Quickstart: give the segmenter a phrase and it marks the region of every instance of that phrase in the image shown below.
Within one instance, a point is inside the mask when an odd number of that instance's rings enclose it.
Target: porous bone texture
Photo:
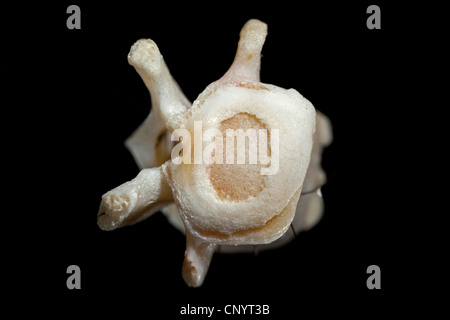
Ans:
[[[151,40],[140,39],[132,46],[127,60],[138,72],[151,94],[152,109],[148,117],[125,142],[141,170],[138,176],[103,195],[98,217],[98,226],[104,230],[111,230],[141,221],[161,209],[173,225],[186,234],[186,250],[181,274],[188,285],[196,287],[203,283],[214,252],[233,252],[254,250],[256,245],[263,249],[272,248],[290,241],[296,232],[310,228],[320,219],[323,209],[320,187],[326,180],[321,165],[322,149],[332,141],[331,126],[327,117],[316,111],[311,103],[294,89],[286,89],[260,82],[261,51],[267,34],[267,25],[259,20],[249,20],[242,29],[234,62],[223,77],[209,85],[191,105],[171,75],[156,44]],[[228,134],[228,130],[253,130],[267,134],[258,137],[255,150],[250,146],[251,137],[244,138],[244,161],[238,152],[239,139]],[[201,162],[195,161],[199,146],[195,143],[198,123],[201,123],[200,140]],[[184,130],[192,139],[177,139],[177,130]],[[180,154],[183,162],[174,162],[173,153],[180,146]],[[203,132],[216,132],[208,139],[202,139]],[[262,161],[260,149],[266,150],[266,161]],[[219,149],[227,145],[228,139],[235,148]],[[261,157],[254,163],[252,156]],[[225,163],[217,162],[220,157]]]

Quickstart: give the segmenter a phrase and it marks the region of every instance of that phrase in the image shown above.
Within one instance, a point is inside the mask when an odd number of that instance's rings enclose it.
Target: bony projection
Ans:
[[[294,89],[286,89],[260,82],[261,51],[267,34],[267,25],[259,20],[249,20],[241,30],[236,55],[230,68],[220,79],[207,86],[194,102],[190,103],[170,74],[157,46],[152,40],[139,40],[132,47],[127,59],[141,77],[150,92],[152,106],[150,114],[126,142],[141,171],[134,179],[119,186],[103,195],[97,220],[101,230],[111,230],[142,221],[161,209],[172,224],[186,234],[186,248],[182,271],[183,280],[190,286],[197,287],[202,285],[215,252],[232,252],[253,250],[256,246],[260,249],[274,248],[290,241],[295,234],[316,224],[322,215],[323,205],[320,189],[326,178],[321,166],[322,149],[332,141],[331,127],[328,118],[314,108],[312,104]],[[200,123],[202,128],[200,133],[194,127]],[[231,138],[238,140],[225,147]],[[194,143],[199,133],[201,143]]]

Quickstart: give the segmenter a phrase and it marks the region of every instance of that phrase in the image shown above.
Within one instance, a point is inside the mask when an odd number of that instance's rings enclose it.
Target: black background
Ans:
[[[69,314],[132,312],[141,315],[143,319],[177,318],[182,306],[212,306],[223,309],[226,304],[266,304],[270,306],[270,319],[300,318],[304,312],[360,318],[377,317],[403,309],[399,298],[410,292],[406,270],[411,264],[401,226],[405,213],[400,192],[393,185],[404,182],[399,155],[408,147],[395,142],[404,138],[398,123],[407,106],[401,101],[402,81],[410,61],[404,50],[411,32],[398,18],[406,13],[384,1],[324,2],[261,3],[227,2],[199,4],[107,3],[95,5],[81,1],[19,8],[22,18],[11,25],[16,32],[10,41],[25,42],[25,48],[20,50],[20,61],[31,66],[22,72],[23,80],[12,80],[24,89],[17,96],[18,104],[31,98],[43,98],[31,106],[27,118],[32,134],[31,154],[34,160],[22,159],[24,171],[38,167],[38,177],[31,182],[39,204],[29,208],[27,202],[23,203],[22,227],[15,230],[15,237],[26,241],[9,264],[23,275],[14,278],[19,298],[30,292],[33,301],[46,301],[38,304],[46,313]],[[109,232],[101,231],[96,224],[96,215],[102,194],[137,175],[138,169],[123,142],[150,112],[150,97],[142,81],[126,59],[130,46],[139,38],[151,38],[157,43],[172,74],[192,102],[208,84],[223,76],[233,60],[241,27],[252,17],[268,23],[268,35],[263,51],[261,81],[283,87],[296,89],[329,117],[333,125],[334,142],[324,153],[323,164],[330,180],[322,190],[325,201],[325,214],[320,223],[283,248],[257,254],[215,255],[203,286],[195,289],[187,287],[181,277],[185,238],[158,213],[140,224]],[[81,30],[68,30],[66,9],[72,3],[81,7]],[[366,9],[372,3],[381,7],[381,30],[368,30]],[[373,264],[381,267],[381,291],[366,288],[367,267]],[[81,268],[81,290],[68,290],[66,268],[73,263]],[[14,71],[17,59],[5,63]],[[19,31],[25,20],[29,34]],[[27,80],[34,81],[30,89]]]

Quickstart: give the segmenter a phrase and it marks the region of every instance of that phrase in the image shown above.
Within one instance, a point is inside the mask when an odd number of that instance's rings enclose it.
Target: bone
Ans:
[[[319,189],[326,179],[321,166],[322,149],[331,142],[332,136],[330,123],[324,115],[316,112],[314,106],[296,90],[283,88],[260,82],[261,51],[267,35],[267,25],[259,20],[249,20],[242,29],[235,58],[227,72],[218,80],[206,87],[191,106],[172,77],[155,43],[151,40],[139,40],[133,46],[128,56],[128,61],[138,72],[151,94],[152,108],[150,115],[126,142],[142,171],[136,178],[103,195],[97,223],[104,230],[111,230],[138,222],[149,217],[160,208],[171,224],[186,234],[186,248],[182,271],[183,278],[188,286],[199,287],[204,282],[213,254],[220,245],[220,252],[253,251],[257,248],[266,249],[278,247],[292,240],[300,231],[310,229],[320,220],[323,210],[323,201]],[[266,128],[280,139],[270,141],[271,158],[270,169],[275,159],[276,169],[265,175],[260,175],[259,164],[240,164],[240,168],[206,163],[176,163],[170,160],[172,145],[170,134],[176,129],[182,129],[195,137],[195,125],[200,120],[204,129],[218,132],[248,128]]]
[[[182,271],[182,275],[184,280],[188,286],[194,287],[198,287],[202,285],[208,270],[213,254],[216,249],[216,245],[206,242],[202,241],[198,238],[194,236],[191,232],[187,232],[186,237],[186,245],[185,258],[183,264]]]
[[[180,122],[191,105],[189,101],[184,95],[178,85],[172,77],[157,46],[154,41],[141,39],[136,42],[132,47],[128,56],[128,61],[136,70],[141,77],[148,89],[151,95],[153,109],[158,109],[161,117],[170,131],[180,127]]]
[[[261,53],[267,34],[267,25],[259,20],[253,19],[247,22],[243,27],[240,33],[240,38],[235,58],[230,68],[224,76],[222,81],[231,81],[248,80],[258,82],[260,81],[260,75]]]
[[[160,168],[143,169],[134,179],[119,186],[103,195],[99,210],[97,221],[100,228],[107,231],[139,222],[149,217],[160,209],[164,205],[168,204],[172,199],[170,188],[165,180]]]
[[[322,112],[316,112],[316,130],[314,134],[314,144],[311,159],[305,179],[303,190],[297,204],[295,216],[292,221],[292,226],[293,230],[288,230],[277,240],[267,244],[256,245],[258,252],[274,249],[285,245],[294,239],[300,232],[309,230],[315,226],[320,220],[323,214],[324,207],[322,195],[320,191],[321,187],[326,183],[326,176],[321,166],[321,157],[323,149],[332,143],[332,132],[330,120]],[[162,208],[162,211],[172,225],[183,233],[186,232],[175,203]],[[220,245],[220,253],[250,253],[255,251],[255,245]]]
[[[202,121],[203,130],[220,129],[225,122],[230,129],[241,129],[246,123],[263,128],[278,130],[279,144],[270,147],[272,155],[276,157],[277,170],[269,176],[261,178],[260,171],[246,164],[239,170],[235,165],[215,167],[201,164],[193,166],[168,163],[164,172],[173,192],[178,211],[186,227],[197,236],[207,241],[222,245],[264,244],[277,240],[289,227],[295,213],[295,208],[298,198],[297,191],[301,189],[310,159],[315,127],[315,110],[312,104],[294,89],[286,89],[259,82],[260,56],[267,32],[267,25],[257,20],[250,20],[242,29],[235,58],[230,68],[223,77],[208,86],[194,102],[183,128],[193,133],[196,119]],[[244,188],[250,184],[253,188]]]
[[[314,136],[314,143],[311,155],[311,159],[309,164],[307,173],[305,177],[304,188],[305,194],[301,196],[300,200],[297,207],[296,217],[293,222],[294,227],[297,233],[308,230],[315,226],[321,218],[323,214],[324,207],[321,188],[326,182],[326,175],[321,165],[323,149],[329,145],[332,141],[332,131],[331,124],[327,116],[320,112],[316,112],[316,130]]]
[[[156,167],[162,165],[166,160],[170,158],[170,152],[173,144],[169,144],[170,140],[170,133],[167,131],[165,123],[161,117],[158,108],[155,108],[146,119],[125,142],[126,146],[132,154],[137,164],[140,169]],[[169,138],[165,137],[169,134]]]

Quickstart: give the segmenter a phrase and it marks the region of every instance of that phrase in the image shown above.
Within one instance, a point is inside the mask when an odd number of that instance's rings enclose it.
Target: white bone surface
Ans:
[[[294,89],[286,89],[260,82],[261,51],[267,34],[267,25],[259,20],[249,20],[242,29],[235,58],[229,70],[218,80],[209,85],[192,104],[188,101],[171,75],[155,43],[151,40],[139,40],[132,47],[127,59],[142,78],[151,95],[152,107],[150,115],[125,143],[142,170],[136,178],[114,189],[103,195],[98,218],[98,226],[104,230],[110,230],[141,221],[160,209],[174,226],[186,234],[186,249],[182,275],[187,285],[197,287],[203,283],[213,255],[215,251],[226,252],[253,251],[256,245],[263,249],[273,248],[289,242],[297,232],[309,229],[319,221],[323,211],[323,202],[319,187],[325,183],[326,178],[321,166],[322,149],[332,141],[331,126],[327,117],[316,111],[312,104]],[[251,164],[245,164],[235,171],[216,167],[207,163],[177,164],[170,159],[173,144],[169,136],[177,129],[187,130],[193,138],[196,121],[201,122],[203,131],[210,129],[223,130],[224,124],[255,123],[265,128],[279,132],[279,145],[270,140],[271,154],[279,159],[277,171],[273,175],[267,167],[262,167],[260,176],[251,176]],[[238,197],[228,189],[244,190]],[[254,190],[246,194],[246,185],[255,185]],[[218,171],[224,175],[215,176]]]

